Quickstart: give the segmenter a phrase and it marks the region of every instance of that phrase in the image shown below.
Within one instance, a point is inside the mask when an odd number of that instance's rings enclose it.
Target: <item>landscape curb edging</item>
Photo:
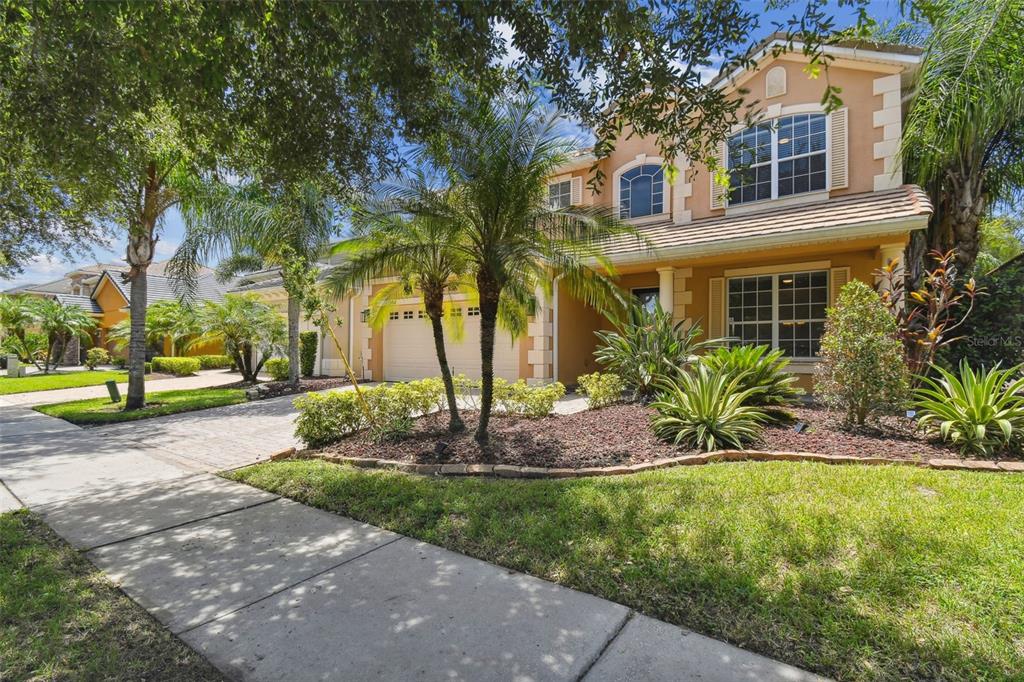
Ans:
[[[1024,462],[1011,461],[936,459],[918,461],[890,459],[879,457],[861,457],[800,452],[779,452],[722,450],[701,454],[659,459],[639,464],[574,469],[483,464],[424,464],[383,459],[333,455],[290,448],[270,456],[273,461],[288,459],[315,459],[362,468],[386,469],[427,476],[485,476],[501,478],[574,478],[622,475],[678,466],[690,466],[726,461],[798,461],[834,464],[887,465],[917,466],[928,469],[1024,473]]]

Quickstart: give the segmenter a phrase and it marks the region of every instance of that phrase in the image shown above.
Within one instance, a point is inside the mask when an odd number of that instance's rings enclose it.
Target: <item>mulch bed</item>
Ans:
[[[219,386],[216,388],[252,388],[259,385],[265,392],[260,398],[271,398],[286,395],[320,391],[350,385],[350,380],[344,377],[319,376],[308,378],[301,378],[298,389],[293,389],[287,382],[271,381],[263,381],[255,384],[241,381]]]
[[[383,459],[428,464],[501,464],[533,467],[574,468],[637,464],[696,452],[657,440],[648,425],[653,409],[639,405],[618,405],[569,415],[553,415],[539,420],[502,415],[492,416],[489,443],[483,450],[472,438],[477,422],[477,412],[462,411],[467,430],[454,436],[447,432],[447,414],[435,414],[417,419],[409,436],[397,442],[376,443],[363,431],[325,448],[323,452],[341,456]],[[791,425],[766,428],[761,440],[747,447],[756,450],[813,452],[818,454],[884,457],[894,459],[918,461],[934,458],[959,459],[957,450],[915,435],[913,423],[909,419],[892,417],[872,426],[847,428],[839,415],[818,407],[799,407],[791,410],[806,427],[798,434]]]

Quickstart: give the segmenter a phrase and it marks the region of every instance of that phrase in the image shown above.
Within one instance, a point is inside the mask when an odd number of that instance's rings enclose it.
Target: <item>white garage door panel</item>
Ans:
[[[384,329],[384,380],[389,381],[405,381],[441,375],[436,355],[431,327],[428,319],[420,317],[414,307],[397,310],[400,319],[388,321]],[[447,357],[453,374],[463,373],[472,378],[480,378],[480,316],[467,315],[467,308],[463,306],[464,333],[461,341],[455,342],[447,331],[445,335]],[[519,379],[519,342],[511,343],[509,334],[499,329],[496,335],[494,354],[494,375],[512,381]]]

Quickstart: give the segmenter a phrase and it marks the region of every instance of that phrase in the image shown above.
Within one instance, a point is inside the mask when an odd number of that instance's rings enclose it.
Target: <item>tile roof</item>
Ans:
[[[605,246],[604,253],[613,260],[633,260],[637,257],[658,255],[658,251],[690,248],[695,254],[741,248],[748,240],[754,240],[774,238],[815,241],[843,237],[842,231],[859,228],[883,227],[883,223],[913,221],[917,219],[923,228],[933,209],[923,189],[913,185],[906,185],[894,189],[839,197],[818,203],[798,205],[736,216],[704,219],[676,226],[671,220],[637,226],[640,237],[616,237]]]
[[[181,299],[186,292],[185,288],[178,279],[148,274],[147,279],[147,305],[151,304],[156,301]],[[233,282],[221,283],[212,275],[206,274],[199,277],[192,295],[193,300],[202,301],[208,300],[220,302],[233,285]],[[122,281],[119,272],[113,272],[107,271],[106,274],[111,282],[130,304],[131,300],[130,284]]]
[[[96,302],[91,297],[83,295],[57,294],[53,297],[58,301],[66,305],[73,305],[91,313],[97,314],[101,314],[102,310]]]

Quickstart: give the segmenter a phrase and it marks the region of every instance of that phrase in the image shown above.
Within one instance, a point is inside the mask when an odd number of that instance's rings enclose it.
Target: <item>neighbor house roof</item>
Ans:
[[[67,305],[72,305],[80,308],[90,313],[97,314],[102,314],[102,310],[98,304],[89,296],[82,295],[62,294],[57,294],[53,297],[61,303]]]
[[[180,280],[162,276],[147,274],[147,305],[164,300],[179,300],[186,291]],[[232,285],[231,281],[222,285],[213,275],[201,275],[197,280],[195,288],[192,295],[195,300],[221,301]],[[119,272],[104,271],[101,279],[107,279],[119,292],[130,305],[131,297],[130,285],[122,281]],[[100,283],[96,284],[97,289]]]
[[[747,214],[702,220],[676,225],[670,219],[637,227],[640,237],[616,237],[607,244],[603,252],[616,262],[646,260],[663,254],[679,257],[709,255],[713,253],[767,248],[773,245],[850,238],[908,231],[925,227],[933,208],[924,190],[914,185],[905,185],[891,190],[843,196],[819,203],[799,205]]]

